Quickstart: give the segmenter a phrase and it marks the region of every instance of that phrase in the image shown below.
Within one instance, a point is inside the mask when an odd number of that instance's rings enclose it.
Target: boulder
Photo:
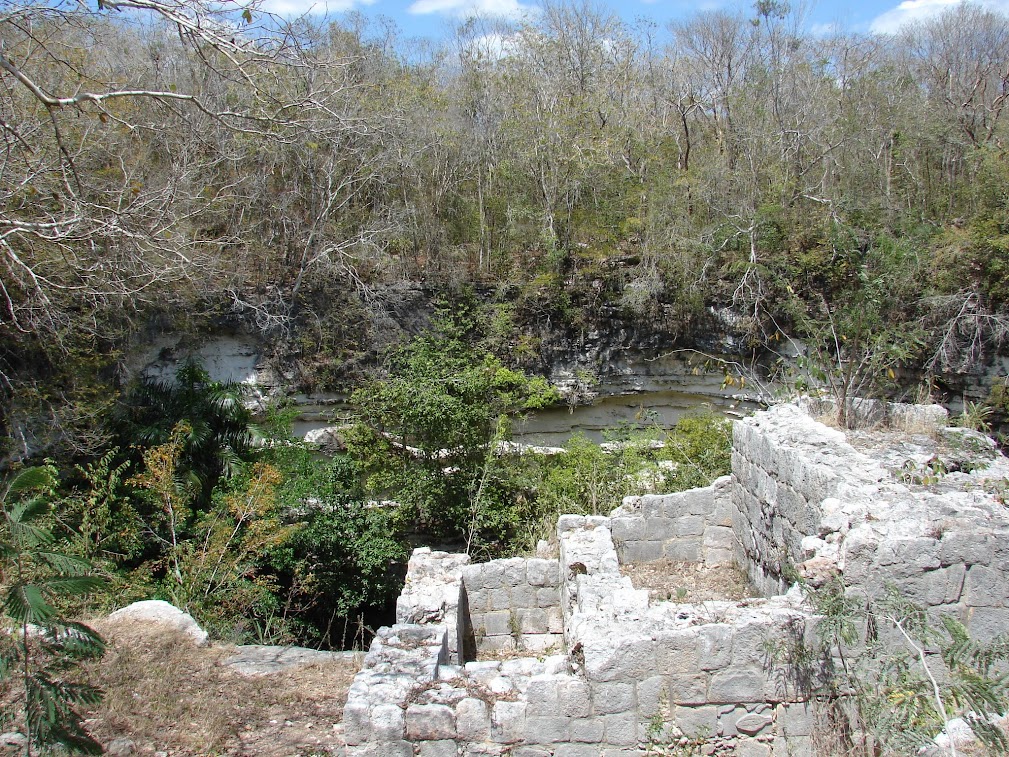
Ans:
[[[108,620],[113,623],[132,624],[154,624],[175,630],[188,636],[198,645],[203,645],[207,643],[208,635],[189,614],[162,600],[147,600],[136,602],[110,614]]]

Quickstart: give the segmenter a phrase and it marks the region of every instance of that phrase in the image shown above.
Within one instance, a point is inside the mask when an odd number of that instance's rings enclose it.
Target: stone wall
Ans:
[[[727,476],[719,479],[710,486],[673,494],[627,497],[620,508],[611,513],[611,531],[621,563],[649,562],[662,559],[691,562],[713,567],[734,564],[736,559],[734,548],[736,540],[732,528],[731,479]]]
[[[973,470],[938,475],[927,485],[914,477],[916,447],[903,439],[897,455],[869,454],[852,448],[841,431],[821,425],[796,406],[784,405],[755,415],[734,425],[732,502],[738,564],[747,570],[753,583],[765,594],[778,593],[801,574],[815,584],[833,574],[841,577],[848,593],[865,600],[881,597],[891,584],[907,598],[927,608],[958,617],[978,639],[989,639],[1009,626],[1009,510],[989,491],[1009,474],[1006,458],[991,453]],[[978,443],[966,432],[933,428],[932,433],[953,449],[934,454],[960,455],[959,447]],[[910,475],[898,465],[905,456],[912,463]],[[926,409],[918,420],[934,416]]]
[[[351,690],[344,716],[348,757],[427,756],[593,757],[640,754],[649,744],[703,738],[707,752],[766,757],[815,755],[813,714],[793,679],[769,662],[768,649],[812,645],[816,621],[792,580],[802,574],[814,584],[836,574],[860,598],[878,597],[891,582],[908,597],[934,610],[957,614],[980,639],[1009,628],[1009,515],[977,473],[948,473],[941,483],[917,484],[893,465],[852,447],[841,432],[819,424],[797,407],[781,406],[734,425],[733,474],[709,487],[673,495],[630,498],[610,516],[562,516],[558,522],[559,560],[501,560],[472,566],[465,556],[416,549],[397,611],[398,625],[380,631]],[[742,566],[766,597],[692,604],[652,600],[620,573],[620,561],[646,561],[660,558]],[[473,660],[483,652],[535,650],[539,656],[500,660]],[[994,455],[984,476],[1009,478],[1009,461]],[[897,458],[919,455],[914,449],[901,447]]]
[[[560,581],[558,560],[513,558],[466,566],[462,571],[464,598],[468,610],[467,625],[474,638],[477,653],[526,650],[534,654],[562,646],[563,636],[559,589]]]

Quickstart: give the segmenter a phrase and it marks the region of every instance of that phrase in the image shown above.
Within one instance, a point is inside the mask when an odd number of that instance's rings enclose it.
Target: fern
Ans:
[[[58,598],[85,593],[97,588],[102,580],[90,574],[87,561],[54,550],[55,539],[46,522],[57,481],[57,470],[49,464],[21,471],[6,484],[0,504],[0,573],[4,580],[0,610],[10,622],[0,638],[0,680],[12,691],[17,711],[11,714],[27,736],[26,755],[30,757],[57,746],[76,754],[101,754],[101,745],[88,734],[76,708],[98,704],[102,695],[99,689],[69,679],[79,662],[97,657],[105,650],[101,638],[86,625],[61,619],[53,602]]]

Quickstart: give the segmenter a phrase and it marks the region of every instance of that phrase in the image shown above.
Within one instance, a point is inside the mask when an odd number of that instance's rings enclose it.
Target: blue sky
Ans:
[[[537,12],[538,0],[265,0],[264,8],[282,15],[298,15],[302,13],[325,13],[337,19],[346,11],[357,11],[368,17],[389,17],[396,23],[405,38],[421,37],[436,40],[446,37],[455,25],[470,16],[481,15],[490,18],[518,18]],[[807,18],[810,31],[819,34],[825,33],[835,26],[848,31],[885,33],[897,31],[904,22],[936,14],[960,0],[885,0],[881,2],[870,0],[815,0],[808,7]],[[663,25],[670,20],[687,18],[700,10],[727,9],[750,9],[753,3],[737,0],[595,0],[597,6],[610,9],[628,22],[644,17]],[[980,0],[980,4],[1009,15],[1009,0]]]

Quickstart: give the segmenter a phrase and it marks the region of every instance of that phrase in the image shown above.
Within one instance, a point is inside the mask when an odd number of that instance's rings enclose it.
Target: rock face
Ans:
[[[414,555],[396,626],[380,630],[350,691],[344,720],[348,757],[399,755],[627,756],[703,738],[713,751],[762,756],[813,755],[814,709],[799,681],[768,665],[767,650],[811,643],[817,622],[797,587],[786,586],[793,571],[840,576],[853,593],[877,597],[889,583],[932,611],[956,613],[980,639],[1009,626],[1009,515],[1003,505],[983,489],[983,473],[950,473],[942,487],[921,482],[852,447],[841,432],[823,426],[797,407],[784,405],[735,425],[732,475],[708,487],[672,495],[629,498],[609,516],[562,516],[558,523],[560,559],[510,559],[470,566],[463,556],[420,550]],[[620,562],[644,562],[669,558],[714,566],[734,563],[748,573],[765,598],[688,604],[653,601],[620,573]],[[937,422],[939,413],[902,408],[896,414],[908,427]],[[990,476],[1009,475],[1009,463],[986,452]],[[481,654],[528,650],[538,656],[480,661]]]
[[[162,600],[146,600],[136,602],[110,614],[108,618],[110,622],[133,625],[140,624],[152,624],[180,632],[191,638],[194,643],[201,646],[207,643],[208,635],[189,614]]]

